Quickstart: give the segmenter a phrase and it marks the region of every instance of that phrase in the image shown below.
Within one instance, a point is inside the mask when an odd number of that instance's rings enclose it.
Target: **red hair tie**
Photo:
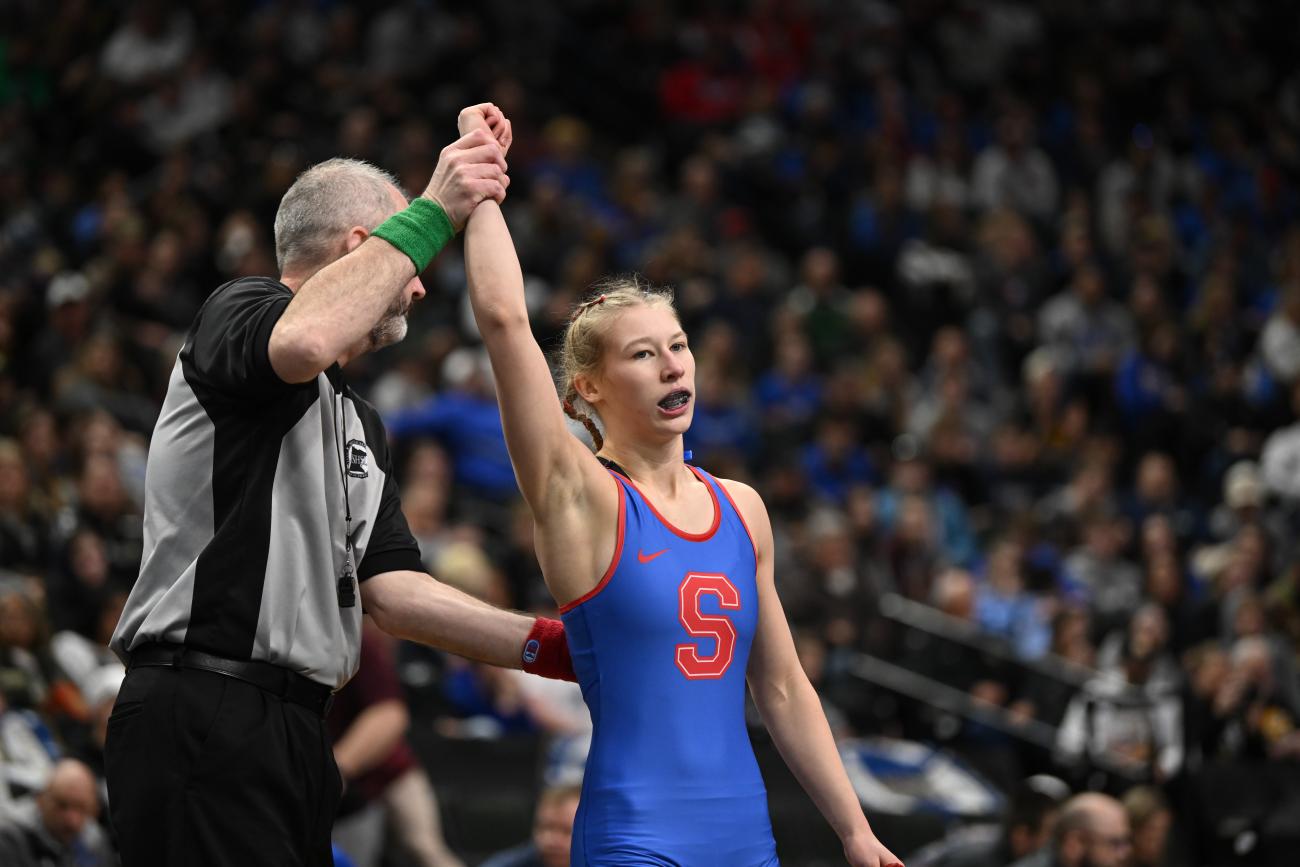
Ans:
[[[606,299],[606,295],[603,293],[596,298],[579,305],[574,315],[574,319],[581,315],[591,307],[597,304],[602,304]]]

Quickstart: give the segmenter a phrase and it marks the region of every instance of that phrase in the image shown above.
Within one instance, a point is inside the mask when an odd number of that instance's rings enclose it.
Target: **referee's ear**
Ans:
[[[361,245],[370,235],[370,231],[362,226],[353,226],[348,232],[345,241],[345,245],[344,254],[351,253]]]

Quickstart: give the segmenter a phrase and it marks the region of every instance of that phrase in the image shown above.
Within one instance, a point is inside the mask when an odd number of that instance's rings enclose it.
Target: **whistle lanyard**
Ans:
[[[343,395],[339,392],[334,392],[334,399],[336,432],[337,437],[334,443],[339,466],[345,509],[345,554],[343,566],[337,582],[338,605],[342,608],[350,608],[355,606],[355,589],[349,488],[345,461],[346,445],[346,435],[345,431],[346,411],[343,405]]]

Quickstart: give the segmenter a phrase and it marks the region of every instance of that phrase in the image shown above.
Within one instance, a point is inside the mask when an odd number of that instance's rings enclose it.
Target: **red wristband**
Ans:
[[[564,627],[561,621],[545,618],[538,618],[534,622],[525,642],[522,652],[522,667],[524,671],[544,677],[572,681],[576,682],[577,678],[573,667]]]

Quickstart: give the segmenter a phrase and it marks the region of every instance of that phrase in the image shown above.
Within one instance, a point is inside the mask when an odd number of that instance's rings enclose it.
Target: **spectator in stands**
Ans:
[[[945,125],[937,134],[932,155],[920,150],[909,159],[905,179],[905,192],[908,203],[916,212],[929,213],[933,207],[945,205],[964,210],[969,205],[971,197],[967,148],[959,129],[953,125]]]
[[[66,545],[78,530],[89,530],[103,541],[110,579],[120,586],[130,586],[134,581],[143,548],[143,526],[140,510],[131,502],[123,485],[118,465],[114,459],[104,454],[91,454],[86,457],[77,476],[77,509],[61,522],[64,532],[57,537],[58,544]]]
[[[117,862],[96,820],[100,811],[99,795],[93,774],[85,765],[75,759],[64,759],[55,765],[44,788],[30,801],[17,805],[11,815],[0,818],[0,862],[9,867],[45,867],[49,865],[75,865],[79,867],[110,867]]]
[[[801,667],[817,691],[832,734],[837,741],[854,736],[854,732],[845,710],[836,703],[836,698],[846,691],[827,684],[829,649],[827,642],[820,636],[805,630],[794,630],[792,635]],[[762,725],[761,720],[753,718],[747,706],[747,722],[751,728]]]
[[[1294,647],[1300,648],[1300,563],[1293,563],[1266,589],[1265,602],[1270,621],[1282,639]]]
[[[1185,675],[1183,687],[1184,707],[1184,739],[1187,750],[1189,767],[1198,768],[1204,761],[1211,761],[1218,757],[1220,723],[1225,707],[1218,699],[1230,671],[1230,657],[1218,642],[1207,641],[1193,647],[1184,655],[1183,664]]]
[[[1052,351],[1068,373],[1083,379],[1107,383],[1134,342],[1133,325],[1128,311],[1121,304],[1109,299],[1103,271],[1093,262],[1082,266],[1073,274],[1067,289],[1047,301],[1039,315],[1038,327],[1041,344]]]
[[[562,785],[544,789],[539,797],[534,817],[531,841],[493,856],[483,863],[482,867],[568,867],[571,841],[581,790],[578,786]]]
[[[113,575],[106,541],[100,534],[88,527],[79,528],[65,543],[62,568],[49,575],[47,590],[52,624],[56,629],[72,631],[89,637],[96,635],[99,616],[107,600],[115,594],[128,592],[130,584],[119,575]]]
[[[1128,815],[1133,837],[1133,850],[1131,867],[1165,867],[1169,863],[1167,854],[1172,823],[1172,814],[1167,801],[1158,788],[1139,786],[1129,790],[1121,800]]]
[[[979,632],[975,627],[976,584],[969,572],[956,568],[948,568],[939,573],[934,579],[933,606],[952,620],[951,628],[962,632],[966,641],[955,640],[939,635],[918,635],[908,641],[903,664],[931,678],[966,693],[976,700],[1003,707],[1009,699],[1009,689],[1000,652],[984,652],[968,643]],[[998,639],[989,639],[995,645]]]
[[[1101,634],[1128,621],[1129,613],[1141,602],[1142,576],[1137,567],[1122,556],[1126,533],[1123,523],[1111,514],[1096,512],[1084,517],[1082,523],[1082,544],[1067,555],[1063,564],[1063,576],[1066,582],[1066,592],[1087,603],[1093,616],[1094,626]]]
[[[804,431],[820,406],[822,398],[822,384],[812,371],[813,353],[811,344],[804,338],[793,337],[780,343],[773,368],[759,378],[755,387],[755,401],[760,411],[764,425],[777,431]]]
[[[700,365],[697,374],[699,394],[687,445],[697,455],[699,462],[713,466],[729,461],[739,462],[742,467],[756,456],[761,445],[759,418],[750,404],[745,384],[728,366],[714,363]]]
[[[1020,543],[1010,536],[1003,536],[992,544],[986,563],[985,580],[979,585],[976,602],[976,619],[985,630],[1008,641],[1022,658],[1033,659],[1041,656],[1047,652],[1052,637],[1045,604],[1026,590],[1023,573],[1024,550]]]
[[[939,530],[935,525],[935,519],[925,500],[918,496],[909,495],[895,500],[890,504],[897,514],[890,514],[889,536],[885,546],[886,570],[898,592],[911,599],[919,601],[931,599],[933,588],[932,581],[936,572],[945,562],[937,540]]]
[[[481,541],[482,531],[459,521],[454,513],[455,501],[450,461],[442,447],[434,440],[417,440],[409,450],[402,476],[403,512],[420,547],[422,562],[432,572],[444,551],[458,541]]]
[[[193,22],[189,15],[179,10],[169,11],[162,4],[148,3],[136,3],[132,8],[127,20],[121,23],[110,35],[100,58],[101,70],[109,79],[125,84],[134,84],[162,79],[181,65],[195,37]]]
[[[1142,455],[1137,466],[1132,493],[1126,504],[1126,510],[1133,527],[1140,527],[1150,515],[1159,514],[1168,518],[1175,535],[1181,544],[1187,544],[1201,538],[1203,532],[1201,516],[1189,506],[1181,491],[1175,462],[1169,454],[1159,451],[1150,451]]]
[[[443,840],[437,800],[427,776],[405,739],[409,718],[388,637],[367,621],[363,626],[360,667],[357,673],[337,694],[328,719],[336,762],[346,787],[333,833],[334,844],[346,853],[357,867],[377,867],[385,851],[386,829],[391,829],[395,838],[420,867],[463,867]]]
[[[814,512],[805,524],[807,550],[798,559],[807,573],[801,582],[786,582],[790,585],[787,595],[793,608],[800,612],[801,619],[810,616],[823,624],[823,637],[836,646],[857,646],[864,638],[862,631],[879,588],[872,586],[856,551],[853,529],[844,515],[837,509],[823,507]]]
[[[39,711],[52,728],[70,736],[87,721],[87,711],[84,700],[76,686],[62,669],[50,645],[50,628],[42,603],[28,586],[0,586],[0,692],[7,707]]]
[[[912,867],[1004,867],[1030,855],[1044,847],[1052,837],[1059,810],[1069,791],[1065,783],[1053,777],[1037,776],[1025,780],[1010,794],[1001,825],[973,825],[960,828],[938,841],[909,856],[906,863]]]
[[[1292,424],[1274,430],[1263,444],[1260,459],[1261,474],[1266,487],[1290,508],[1300,504],[1300,379],[1290,387],[1290,405]]]
[[[1050,843],[1034,854],[1014,862],[1013,867],[1127,867],[1132,854],[1133,844],[1129,819],[1122,805],[1111,797],[1096,793],[1085,793],[1071,798],[1061,809]]]
[[[1049,472],[1059,472],[1060,468],[1069,466],[1079,453],[1089,426],[1089,417],[1086,400],[1068,390],[1064,366],[1046,347],[1039,347],[1028,354],[1024,360],[1022,373],[1024,384],[1023,402],[1027,425],[1037,440],[1039,464],[1045,464]]]
[[[574,683],[555,689],[533,683],[537,678],[516,676],[501,668],[468,662],[457,657],[448,657],[442,684],[443,695],[454,715],[438,721],[439,730],[452,736],[498,737],[507,734],[573,734],[591,729],[590,717],[582,703],[580,688]],[[487,602],[500,606],[508,604],[510,592],[503,575],[478,544],[460,540],[445,548],[434,567],[443,582]]]
[[[48,320],[29,346],[27,361],[29,374],[42,394],[49,394],[51,381],[55,373],[73,360],[75,350],[85,342],[90,333],[92,310],[89,301],[91,286],[87,276],[78,272],[66,272],[55,275],[47,284],[45,292]]]
[[[1265,510],[1267,494],[1259,467],[1254,461],[1242,460],[1229,467],[1223,478],[1222,493],[1222,503],[1213,513],[1210,523],[1211,534],[1218,539],[1230,538],[1245,524],[1262,524],[1270,537],[1279,538],[1285,535],[1285,530],[1277,514]]]
[[[462,348],[447,358],[444,367],[448,381],[446,389],[415,407],[392,416],[386,422],[390,435],[397,440],[418,435],[435,437],[444,444],[453,465],[459,500],[478,504],[470,513],[481,516],[490,516],[517,492],[497,409],[491,370],[485,353]]]
[[[1138,124],[1132,129],[1127,138],[1125,151],[1107,165],[1098,178],[1097,207],[1101,236],[1109,250],[1122,252],[1128,243],[1137,201],[1137,214],[1143,209],[1160,210],[1167,206],[1177,188],[1177,173],[1174,160],[1164,145],[1146,124]]]
[[[125,669],[115,658],[112,663],[101,666],[93,671],[80,686],[90,714],[90,729],[88,738],[82,745],[69,745],[70,756],[82,760],[95,776],[98,795],[101,803],[107,803],[107,785],[105,777],[104,747],[107,736],[108,721],[125,675]],[[101,824],[107,826],[107,815],[101,818]]]
[[[505,550],[495,554],[509,588],[512,606],[518,609],[534,610],[553,606],[553,600],[546,589],[543,577],[534,552],[534,527],[531,512],[525,503],[517,500],[512,511],[510,523],[506,533]]]
[[[943,562],[963,566],[972,566],[977,550],[966,507],[953,491],[935,485],[931,465],[913,451],[915,444],[909,441],[897,456],[888,486],[879,493],[878,506],[881,523],[887,530],[897,524],[900,531],[908,529],[907,511],[917,509],[923,510],[936,552]]]
[[[1002,391],[993,371],[973,355],[968,335],[964,330],[954,325],[939,328],[934,334],[929,354],[919,374],[919,383],[925,393],[933,393],[939,383],[949,376],[960,375],[965,379],[965,390],[974,401],[991,411],[997,409],[1005,402],[1006,396]],[[979,426],[987,433],[989,425],[986,421]]]
[[[21,448],[14,440],[0,439],[0,568],[13,569],[30,573],[39,571],[49,562],[50,546],[48,522],[38,509],[32,495],[31,482]]]
[[[1287,386],[1300,379],[1300,283],[1295,283],[1284,288],[1281,303],[1265,325],[1259,339],[1259,351],[1271,374]]]
[[[1039,508],[1043,513],[1041,521],[1044,530],[1056,544],[1068,544],[1070,535],[1087,515],[1116,510],[1118,504],[1114,491],[1111,468],[1105,460],[1094,458],[1081,461],[1071,475],[1068,483],[1057,488],[1040,502]]]
[[[798,284],[789,292],[786,303],[802,320],[812,354],[819,367],[826,368],[831,360],[843,354],[847,346],[848,321],[846,310],[850,296],[840,279],[841,268],[838,254],[828,247],[814,247],[805,253],[800,264]]]
[[[874,484],[880,480],[868,452],[860,444],[860,437],[855,422],[850,418],[824,415],[815,427],[812,440],[803,450],[801,457],[803,471],[819,498],[842,507],[850,487],[855,485]]]
[[[1145,591],[1146,597],[1161,608],[1169,625],[1169,651],[1175,654],[1180,654],[1202,641],[1211,637],[1217,632],[1214,607],[1207,599],[1198,598],[1179,562],[1173,554],[1162,553],[1147,557]]]
[[[1090,639],[1090,620],[1086,610],[1076,606],[1066,606],[1056,612],[1052,621],[1052,636],[1049,656],[1065,670],[1066,674],[1035,670],[1030,672],[1020,685],[1012,707],[1026,716],[1056,726],[1060,724],[1081,683],[1092,675],[1095,656],[1095,649]]]
[[[1093,762],[1109,764],[1128,776],[1162,783],[1172,778],[1181,768],[1184,752],[1181,698],[1165,684],[1152,679],[1157,659],[1159,626],[1147,625],[1159,616],[1152,612],[1135,620],[1138,626],[1124,643],[1118,669],[1101,672],[1089,680],[1070,702],[1057,734],[1057,747],[1067,760],[1087,765]]]
[[[1300,717],[1292,692],[1293,684],[1279,684],[1275,672],[1275,661],[1267,640],[1260,636],[1250,636],[1236,641],[1226,658],[1203,652],[1196,660],[1199,664],[1194,672],[1195,691],[1201,700],[1191,733],[1197,739],[1204,758],[1278,758],[1300,755],[1300,738],[1297,734]]]
[[[934,448],[943,429],[954,430],[968,438],[972,451],[978,450],[988,441],[999,419],[984,401],[976,399],[972,393],[969,373],[963,369],[955,369],[942,374],[923,391],[908,420],[909,432]]]
[[[1103,672],[1114,672],[1122,674],[1133,659],[1147,659],[1150,670],[1145,681],[1151,688],[1166,691],[1176,690],[1180,680],[1178,664],[1169,651],[1169,623],[1162,607],[1149,603],[1136,609],[1125,628],[1114,631],[1104,639],[1097,653],[1097,668]]]
[[[1055,169],[1046,154],[1033,143],[1034,131],[1032,117],[1024,105],[1012,104],[1005,108],[997,123],[996,144],[986,149],[976,158],[972,173],[972,191],[975,204],[982,210],[1008,207],[1041,222],[1049,219],[1058,202],[1059,189]]]
[[[127,357],[121,336],[102,326],[78,345],[72,361],[57,371],[51,384],[56,407],[65,412],[75,413],[101,408],[106,409],[124,428],[144,434],[152,430],[158,411],[157,405],[144,394],[144,375]]]
[[[1128,350],[1117,366],[1114,381],[1116,404],[1126,432],[1150,444],[1168,443],[1170,437],[1182,437],[1178,425],[1189,409],[1181,351],[1181,335],[1176,322],[1160,321],[1139,345]]]
[[[30,479],[30,494],[32,505],[43,521],[50,522],[68,494],[64,488],[66,481],[61,475],[62,453],[59,430],[53,414],[48,408],[38,405],[26,404],[16,411],[18,435],[25,467]]]

